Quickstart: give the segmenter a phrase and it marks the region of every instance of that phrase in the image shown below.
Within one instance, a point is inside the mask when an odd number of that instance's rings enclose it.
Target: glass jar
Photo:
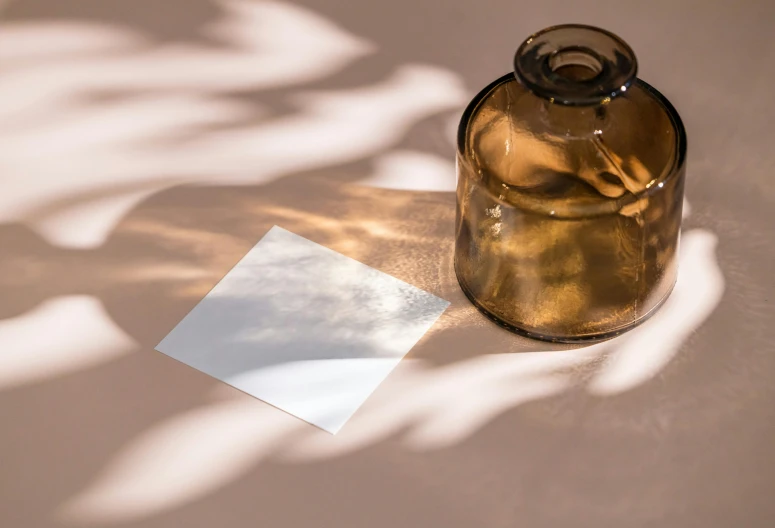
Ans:
[[[685,175],[686,135],[680,118],[673,106],[655,89],[636,77],[637,65],[633,51],[621,38],[601,29],[577,24],[551,27],[529,37],[515,53],[515,72],[497,79],[478,94],[465,110],[458,130],[455,268],[459,283],[470,300],[490,318],[509,329],[539,339],[568,342],[603,339],[616,335],[647,319],[666,300],[675,283]]]

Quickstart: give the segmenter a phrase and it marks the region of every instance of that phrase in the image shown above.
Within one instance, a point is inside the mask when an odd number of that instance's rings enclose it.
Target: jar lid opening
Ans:
[[[636,78],[637,62],[634,52],[621,38],[602,29],[590,26],[570,24],[550,27],[533,35],[523,42],[517,51],[514,59],[515,77],[531,92],[554,103],[573,106],[603,104],[626,91]]]

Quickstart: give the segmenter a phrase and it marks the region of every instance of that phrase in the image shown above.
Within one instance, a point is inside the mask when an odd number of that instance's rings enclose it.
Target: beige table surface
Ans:
[[[774,297],[775,45],[775,2],[439,0],[308,0],[268,2],[243,0],[3,0],[0,21],[0,527],[9,528],[76,526],[167,527],[775,527],[775,325]],[[638,53],[641,77],[659,88],[681,112],[689,135],[687,201],[679,285],[663,311],[641,328],[608,343],[572,350],[519,338],[490,324],[467,303],[450,274],[454,207],[453,129],[464,104],[486,83],[509,70],[513,49],[531,31],[565,21],[596,24],[622,35]],[[452,301],[447,312],[337,436],[330,436],[152,350],[154,346],[274,223]]]

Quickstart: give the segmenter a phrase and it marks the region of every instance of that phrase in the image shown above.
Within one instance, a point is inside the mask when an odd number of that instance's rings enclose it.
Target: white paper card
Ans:
[[[449,303],[435,296],[275,225],[181,322],[157,345],[157,350],[325,430],[335,434],[445,310]]]

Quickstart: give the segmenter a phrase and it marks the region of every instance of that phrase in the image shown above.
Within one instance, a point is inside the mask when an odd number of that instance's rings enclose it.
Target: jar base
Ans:
[[[473,295],[468,289],[458,273],[457,265],[454,266],[456,278],[461,289],[472,304],[485,316],[499,326],[511,332],[521,336],[542,341],[557,343],[576,344],[584,343],[589,344],[608,340],[618,336],[640,325],[656,313],[670,296],[675,286],[675,282],[671,285],[670,289],[651,310],[635,321],[606,332],[573,336],[557,336],[538,333],[505,321],[485,308]]]

